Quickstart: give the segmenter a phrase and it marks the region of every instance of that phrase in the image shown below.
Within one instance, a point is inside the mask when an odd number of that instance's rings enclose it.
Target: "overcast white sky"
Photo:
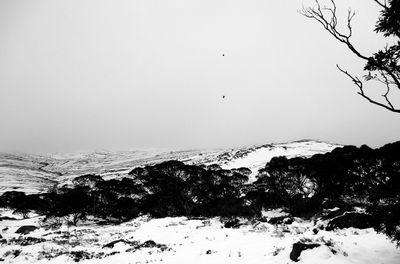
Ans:
[[[199,148],[230,147],[310,138],[346,144],[367,144],[377,146],[400,139],[400,116],[369,104],[356,94],[356,88],[348,78],[336,70],[336,63],[355,73],[363,66],[346,48],[338,44],[316,22],[303,17],[296,12],[309,0],[274,1],[262,0],[108,0],[67,0],[0,0],[0,151],[69,151],[81,149],[128,149],[154,147],[173,148]],[[372,30],[378,14],[378,7],[373,1],[359,0],[337,0],[337,5],[346,11],[349,6],[358,10],[354,25],[354,41],[367,55],[383,45]]]

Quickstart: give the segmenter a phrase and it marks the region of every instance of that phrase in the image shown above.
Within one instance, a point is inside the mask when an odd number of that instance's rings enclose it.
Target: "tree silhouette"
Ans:
[[[364,70],[365,74],[361,78],[348,72],[337,65],[338,69],[350,78],[359,89],[358,94],[371,103],[379,106],[392,112],[400,113],[400,106],[394,103],[393,96],[399,95],[400,89],[400,67],[399,63],[400,53],[400,0],[373,0],[381,10],[380,15],[374,29],[375,33],[382,33],[384,37],[390,40],[394,40],[392,45],[387,44],[382,49],[371,55],[365,55],[356,48],[351,40],[353,34],[352,21],[356,13],[349,8],[347,15],[346,23],[347,32],[343,32],[338,24],[337,8],[334,0],[330,0],[329,6],[322,5],[316,0],[316,6],[312,7],[305,7],[299,12],[304,16],[318,21],[323,27],[327,31],[338,41],[347,46],[349,50],[359,58],[365,62]],[[377,81],[383,87],[384,91],[382,95],[383,99],[380,100],[374,96],[369,95],[364,88],[366,82]]]

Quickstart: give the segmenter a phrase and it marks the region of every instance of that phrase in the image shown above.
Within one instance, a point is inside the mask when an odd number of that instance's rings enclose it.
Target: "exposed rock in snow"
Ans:
[[[300,260],[298,259],[303,251],[308,249],[312,249],[320,246],[320,244],[316,243],[311,243],[297,242],[293,244],[292,250],[290,254],[290,259],[296,262]]]
[[[19,234],[23,234],[24,235],[28,234],[37,229],[37,227],[35,226],[29,225],[25,225],[27,226],[21,226],[21,227],[17,229],[15,233]]]
[[[82,223],[76,227],[68,227],[64,225],[51,231],[49,223],[43,222],[43,217],[5,221],[0,224],[8,229],[2,231],[3,241],[0,250],[0,257],[7,263],[73,263],[77,261],[88,264],[101,263],[167,263],[176,264],[189,262],[194,263],[247,263],[251,264],[268,263],[290,263],[294,259],[293,244],[298,243],[318,246],[311,249],[306,246],[299,246],[304,251],[296,253],[299,263],[311,264],[338,263],[378,263],[395,264],[400,263],[400,250],[382,234],[378,234],[372,229],[363,229],[351,228],[332,231],[320,230],[316,236],[312,230],[316,227],[314,221],[303,221],[296,218],[292,224],[274,225],[256,220],[238,219],[241,224],[238,228],[222,228],[224,223],[220,218],[204,219],[190,219],[183,217],[174,217],[155,219],[143,216],[118,225],[111,224],[99,226],[90,222]],[[14,231],[23,225],[30,225],[40,227],[27,236],[21,236]],[[2,215],[12,214],[2,209]]]
[[[385,235],[376,233],[365,220],[366,215],[359,207],[349,213],[346,208],[325,209],[321,214],[307,221],[292,216],[281,209],[271,210],[263,210],[261,218],[201,218],[171,217],[155,219],[148,216],[141,216],[125,223],[113,223],[94,218],[78,223],[78,226],[68,226],[59,219],[44,221],[44,216],[32,215],[27,220],[7,209],[0,209],[0,261],[7,263],[71,263],[78,262],[90,264],[99,263],[196,263],[288,263],[292,260],[307,264],[342,263],[379,263],[396,264],[400,263],[400,251]],[[127,176],[129,171],[138,166],[151,165],[168,160],[178,160],[190,164],[204,164],[210,168],[237,169],[253,177],[272,157],[279,156],[295,157],[327,152],[338,146],[317,141],[301,141],[283,144],[273,144],[247,148],[228,150],[198,151],[178,151],[172,152],[163,150],[85,153],[62,155],[0,155],[0,193],[15,188],[27,192],[40,192],[59,182],[70,182],[75,176],[86,175],[76,180],[76,184],[83,184],[90,187],[94,182],[102,180],[96,175],[106,178]],[[17,191],[9,196],[20,195]],[[247,166],[251,171],[242,168]]]

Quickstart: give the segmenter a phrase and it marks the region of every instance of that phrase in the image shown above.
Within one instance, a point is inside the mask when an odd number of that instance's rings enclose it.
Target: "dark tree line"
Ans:
[[[50,193],[26,195],[22,192],[6,192],[0,198],[0,206],[5,206],[13,208],[19,213],[26,215],[31,211],[36,211],[49,217],[61,217],[71,215],[73,224],[89,215],[116,221],[125,221],[136,217],[140,214],[150,214],[155,217],[178,216],[252,216],[258,213],[246,206],[243,194],[250,170],[246,168],[230,170],[223,170],[217,164],[209,167],[187,165],[178,161],[168,161],[156,165],[133,169],[126,178],[104,180],[100,176],[88,174],[76,178],[72,181],[73,186],[59,188]]]
[[[263,192],[268,194],[269,199],[273,197],[275,206],[286,206],[293,214],[303,215],[314,214],[322,209],[336,207],[343,208],[360,207],[365,208],[372,217],[375,229],[384,232],[395,240],[400,241],[400,141],[375,150],[363,145],[359,148],[352,146],[337,148],[327,154],[318,154],[308,158],[297,158],[275,157],[261,170],[257,180],[253,185],[263,187]]]
[[[351,146],[335,149],[327,154],[318,154],[308,158],[297,158],[275,157],[260,170],[255,183],[248,183],[249,169],[245,168],[225,170],[217,165],[205,166],[187,165],[178,161],[168,161],[156,165],[135,168],[124,178],[106,180],[96,175],[84,175],[73,179],[73,186],[56,189],[48,193],[27,195],[20,192],[7,192],[0,196],[0,206],[14,208],[16,212],[25,216],[32,210],[49,217],[67,217],[72,225],[88,216],[92,216],[110,221],[126,221],[143,214],[149,214],[155,217],[177,216],[202,217],[222,216],[229,217],[260,217],[262,209],[284,208],[295,216],[308,217],[318,214],[321,210],[336,207],[343,209],[358,207],[365,208],[371,217],[375,229],[385,233],[395,240],[400,241],[400,141],[377,149],[372,149],[366,146],[357,147]]]

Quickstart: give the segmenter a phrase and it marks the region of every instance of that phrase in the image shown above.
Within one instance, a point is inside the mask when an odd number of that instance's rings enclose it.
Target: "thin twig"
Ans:
[[[354,83],[354,84],[358,86],[360,91],[357,93],[361,96],[367,100],[371,103],[379,106],[384,108],[388,110],[396,113],[400,113],[400,109],[395,109],[391,103],[388,104],[390,105],[386,105],[377,101],[376,101],[365,94],[363,88],[363,84],[361,80],[357,77],[352,75],[346,71],[340,68],[339,65],[336,65],[339,70],[350,78],[351,78]],[[387,100],[387,95],[386,98]]]

